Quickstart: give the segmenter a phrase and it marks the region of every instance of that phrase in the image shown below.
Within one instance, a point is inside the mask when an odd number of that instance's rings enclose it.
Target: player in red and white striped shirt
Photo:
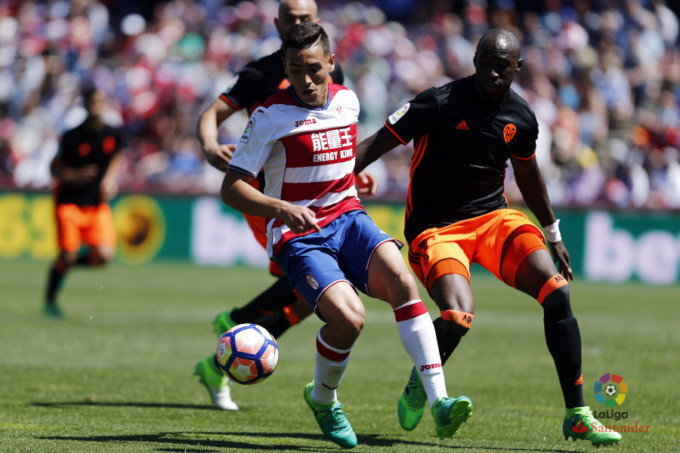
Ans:
[[[292,85],[285,91],[274,95],[253,113],[229,165],[222,188],[223,201],[243,213],[267,218],[268,252],[287,276],[292,287],[299,291],[325,322],[318,333],[314,381],[305,387],[304,398],[325,435],[339,445],[348,448],[356,446],[357,439],[338,402],[336,392],[348,363],[350,351],[364,324],[365,310],[354,288],[387,302],[393,307],[402,344],[414,362],[426,391],[439,438],[452,437],[472,412],[472,403],[467,397],[451,398],[447,395],[432,321],[419,296],[415,280],[408,270],[395,240],[377,227],[361,206],[355,187],[354,166],[359,101],[351,90],[329,83],[329,74],[334,66],[334,55],[330,53],[328,37],[320,26],[310,21],[293,26],[283,39],[284,65]],[[248,183],[264,168],[265,190],[263,194]]]

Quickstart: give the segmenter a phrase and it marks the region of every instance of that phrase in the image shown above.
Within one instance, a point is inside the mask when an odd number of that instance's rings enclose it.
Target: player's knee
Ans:
[[[111,262],[114,256],[114,251],[110,248],[98,248],[93,252],[93,256],[92,261],[97,265],[105,265]]]
[[[411,300],[419,298],[417,284],[415,279],[404,265],[403,269],[395,274],[394,278],[389,281],[386,289],[391,295],[391,299],[402,300]]]
[[[555,289],[544,297],[541,304],[544,311],[544,319],[559,321],[573,318],[573,314],[570,303],[569,290],[567,285],[565,285]]]
[[[362,330],[365,322],[365,311],[362,304],[356,304],[342,311],[340,316],[336,318],[336,326],[344,333],[342,334],[348,338],[357,338]]]
[[[77,252],[65,252],[61,253],[56,262],[55,265],[61,271],[65,271],[69,268],[76,264],[78,257]]]

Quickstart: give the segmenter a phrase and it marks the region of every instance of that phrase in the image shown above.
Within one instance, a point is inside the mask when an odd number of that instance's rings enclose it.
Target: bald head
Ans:
[[[485,53],[489,54],[494,53],[501,53],[506,55],[515,57],[516,59],[520,59],[520,44],[519,40],[515,34],[508,30],[500,28],[495,28],[486,32],[480,39],[477,45],[476,50],[477,53]]]
[[[318,23],[318,8],[315,0],[283,0],[279,2],[278,16],[274,21],[279,34],[283,38],[288,30],[295,24],[307,21]]]
[[[520,42],[516,35],[505,29],[495,28],[488,31],[482,36],[477,45],[474,60],[475,70],[475,80],[477,91],[482,97],[494,101],[501,102],[507,93],[516,73],[520,70],[523,63],[521,56]]]

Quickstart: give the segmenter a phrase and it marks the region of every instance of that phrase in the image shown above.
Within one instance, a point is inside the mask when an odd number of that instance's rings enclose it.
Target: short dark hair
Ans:
[[[330,55],[330,45],[328,36],[324,29],[319,25],[310,21],[304,21],[293,26],[288,30],[283,38],[282,49],[284,56],[289,48],[302,50],[311,47],[319,41],[325,53]]]
[[[81,94],[83,102],[83,105],[88,106],[91,102],[93,97],[99,90],[97,86],[91,83],[85,83],[81,89]]]

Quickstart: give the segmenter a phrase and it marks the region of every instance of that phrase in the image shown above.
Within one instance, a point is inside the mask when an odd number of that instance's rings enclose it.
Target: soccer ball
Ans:
[[[240,324],[230,329],[220,337],[217,347],[217,361],[222,371],[233,381],[242,384],[248,385],[260,382],[272,374],[277,367],[279,355],[278,344],[268,331],[261,326],[254,324]]]

